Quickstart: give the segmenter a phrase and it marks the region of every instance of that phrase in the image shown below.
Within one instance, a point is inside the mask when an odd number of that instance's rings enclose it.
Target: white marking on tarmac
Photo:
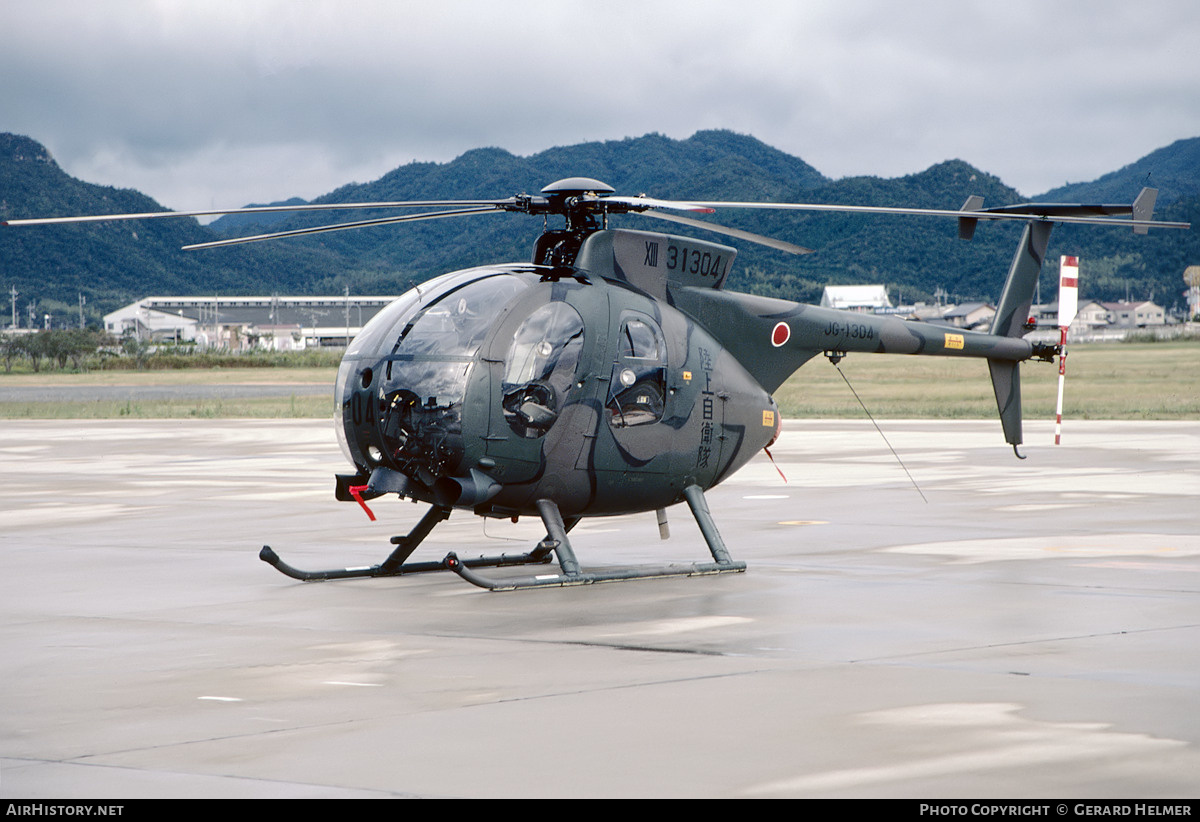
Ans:
[[[72,505],[53,504],[12,511],[0,511],[0,527],[7,528],[24,527],[34,525],[45,525],[49,522],[56,524],[106,518],[122,515],[134,510],[133,506],[117,504]]]
[[[705,616],[659,621],[639,629],[622,632],[618,634],[607,634],[604,636],[664,636],[741,624],[755,621],[750,618],[731,616]]]
[[[1039,722],[1014,715],[1022,706],[1006,703],[952,703],[906,707],[864,714],[859,717],[860,724],[890,727],[909,736],[935,729],[963,737],[970,749],[949,751],[945,754],[908,759],[900,764],[831,770],[753,786],[744,791],[750,795],[792,795],[852,790],[885,783],[969,773],[976,775],[988,770],[1112,757],[1131,760],[1186,745],[1184,741],[1111,731],[1106,723]]]
[[[891,547],[882,550],[893,553],[945,556],[958,562],[969,564],[996,561],[1058,558],[1084,558],[1126,556],[1167,556],[1174,558],[1200,555],[1200,535],[1131,533],[1076,536],[1053,535],[986,540],[966,540],[951,542],[935,542]]]

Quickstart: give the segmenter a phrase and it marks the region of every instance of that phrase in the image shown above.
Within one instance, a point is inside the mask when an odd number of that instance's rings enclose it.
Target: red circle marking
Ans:
[[[791,331],[787,323],[782,321],[777,323],[773,330],[771,339],[773,346],[778,347],[782,346],[790,339]]]

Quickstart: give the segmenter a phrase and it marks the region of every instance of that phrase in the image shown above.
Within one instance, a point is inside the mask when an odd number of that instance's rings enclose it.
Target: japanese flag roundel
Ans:
[[[791,329],[787,323],[782,321],[776,324],[772,332],[771,340],[774,347],[781,347],[790,339],[791,333]]]

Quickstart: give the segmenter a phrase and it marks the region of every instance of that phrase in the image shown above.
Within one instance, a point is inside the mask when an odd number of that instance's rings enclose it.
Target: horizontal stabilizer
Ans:
[[[1146,234],[1151,225],[1178,228],[1189,227],[1182,223],[1153,223],[1152,216],[1158,189],[1143,188],[1132,204],[1040,203],[1026,203],[982,209],[981,213],[1016,217],[1023,216],[1054,221],[1100,224],[1117,222],[1111,218],[1130,216],[1130,221],[1121,221],[1132,226],[1135,233]]]
[[[978,218],[961,217],[958,221],[958,231],[960,239],[971,241],[978,223]],[[984,201],[982,196],[977,195],[970,195],[962,207],[960,211],[969,212],[975,212],[981,209]]]

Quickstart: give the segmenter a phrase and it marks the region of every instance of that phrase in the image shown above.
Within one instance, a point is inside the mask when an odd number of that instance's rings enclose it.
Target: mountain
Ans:
[[[204,227],[189,218],[0,230],[0,284],[52,311],[77,308],[77,294],[86,294],[89,308],[104,311],[149,294],[341,293],[395,293],[440,272],[493,262],[527,259],[541,223],[524,215],[496,214],[325,234],[202,252],[180,252],[179,245],[215,238],[297,228],[378,216],[378,212],[338,213],[289,212],[267,215],[230,215]],[[534,192],[555,179],[583,175],[604,180],[620,192],[684,199],[805,201],[954,208],[976,193],[990,206],[1017,202],[1017,191],[962,160],[949,160],[913,175],[890,179],[871,177],[827,178],[807,163],[748,136],[726,131],[702,131],[683,141],[659,135],[557,147],[523,158],[496,147],[471,150],[447,163],[410,163],[372,182],[344,186],[312,202],[484,198]],[[957,299],[996,300],[1021,229],[1011,224],[983,224],[970,244],[959,241],[953,222],[923,218],[727,211],[718,216],[721,223],[802,244],[819,252],[801,258],[742,242],[729,288],[812,302],[828,283],[883,283],[909,300],[929,297],[940,287]],[[1066,226],[1056,229],[1048,259],[1067,252],[1084,256],[1084,297],[1107,300],[1152,294],[1167,307],[1178,301],[1183,266],[1200,260],[1198,232],[1158,231],[1147,237],[1110,229]],[[88,184],[67,176],[38,142],[14,135],[0,135],[0,217],[160,210],[161,206],[138,192]],[[1179,141],[1093,183],[1064,187],[1035,199],[1131,201],[1147,176],[1163,185],[1158,216],[1200,222],[1200,139]],[[663,222],[630,215],[612,219],[612,225],[663,231]],[[1049,264],[1042,280],[1051,297],[1056,276]]]
[[[584,176],[601,179],[620,191],[675,197],[698,197],[798,199],[804,192],[829,181],[806,163],[749,137],[728,132],[705,131],[679,142],[654,133],[643,137],[554,148],[523,158],[496,147],[471,150],[447,164],[414,163],[400,167],[371,183],[344,186],[313,202],[481,198],[503,197],[520,192],[536,193],[546,184],[565,177]],[[376,274],[351,286],[398,289],[394,281],[381,272],[402,272],[404,286],[445,271],[491,262],[528,259],[539,224],[522,215],[496,214],[460,220],[441,220],[375,231],[347,231],[300,239],[296,245],[323,249]],[[306,213],[272,227],[287,230],[330,223],[329,214]],[[663,223],[635,216],[621,224],[663,231]],[[342,215],[346,220],[370,218],[379,213],[355,212]],[[236,234],[256,233],[261,227],[239,229]],[[221,231],[220,220],[211,226]]]
[[[1041,201],[1090,202],[1127,202],[1145,186],[1158,188],[1155,218],[1163,220],[1191,222],[1191,231],[1152,231],[1147,236],[1133,236],[1126,232],[1083,226],[1062,226],[1055,230],[1047,260],[1056,260],[1059,254],[1082,254],[1081,297],[1101,300],[1150,299],[1168,308],[1184,305],[1182,274],[1187,266],[1200,263],[1200,137],[1176,141],[1092,182],[1065,185],[1034,198]]]
[[[278,212],[246,213],[226,214],[208,224],[211,229],[223,235],[245,231],[252,228],[256,231],[268,230],[277,224],[300,214],[294,211],[280,211]],[[286,200],[267,203],[250,203],[244,208],[272,207],[305,205],[309,202],[299,197],[293,197]]]
[[[298,254],[296,249],[246,247],[236,253],[210,255],[179,251],[182,245],[215,239],[219,236],[188,218],[0,229],[0,285],[19,291],[18,307],[27,319],[29,302],[36,301],[35,316],[45,313],[77,315],[79,294],[85,296],[93,316],[150,294],[228,294],[290,290],[298,280],[320,276],[328,269],[309,251]],[[144,212],[165,210],[158,202],[136,191],[84,183],[64,173],[42,145],[26,137],[0,133],[0,217]]]
[[[1154,151],[1133,163],[1090,182],[1069,184],[1053,189],[1033,199],[1040,201],[1081,202],[1124,202],[1131,191],[1135,193],[1145,186],[1159,189],[1157,206],[1161,208],[1200,196],[1200,137],[1177,141],[1169,146]]]

